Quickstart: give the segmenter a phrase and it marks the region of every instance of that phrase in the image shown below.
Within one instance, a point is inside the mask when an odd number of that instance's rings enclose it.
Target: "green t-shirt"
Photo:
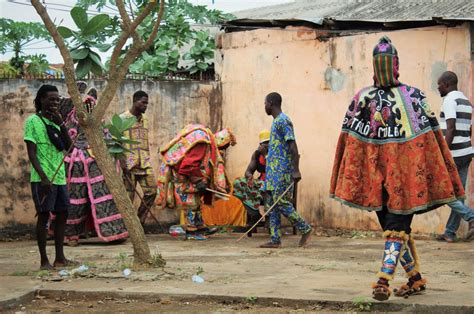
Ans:
[[[47,134],[46,128],[41,118],[35,114],[28,117],[24,126],[24,141],[29,141],[37,145],[37,157],[42,168],[47,177],[51,180],[59,165],[62,163],[61,168],[57,173],[52,183],[58,185],[66,185],[66,174],[64,164],[62,160],[64,157],[63,153],[57,150],[55,146],[51,142]],[[30,182],[41,182],[41,178],[30,162],[31,175],[30,178]],[[49,125],[53,126],[59,130],[61,128],[43,116],[43,120]]]

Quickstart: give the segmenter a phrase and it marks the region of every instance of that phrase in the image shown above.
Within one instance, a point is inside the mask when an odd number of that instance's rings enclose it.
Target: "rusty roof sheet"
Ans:
[[[428,21],[437,19],[450,20],[463,20],[474,21],[474,0],[468,0],[358,0],[296,0],[295,2],[243,11],[235,12],[236,20],[229,22],[241,22],[247,24],[252,24],[252,22],[275,21],[304,21],[322,25],[328,20],[341,21],[378,22],[384,23],[391,22]]]

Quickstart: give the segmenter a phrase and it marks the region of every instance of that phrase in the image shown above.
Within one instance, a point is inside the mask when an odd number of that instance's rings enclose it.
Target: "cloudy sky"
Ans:
[[[193,4],[206,5],[210,8],[217,9],[227,12],[231,12],[265,6],[290,2],[294,0],[202,0],[190,0]],[[19,21],[32,22],[41,22],[40,18],[37,14],[35,10],[31,5],[29,0],[0,0],[0,17],[7,18]],[[74,28],[74,24],[69,14],[70,8],[77,2],[74,0],[43,0],[46,4],[50,15],[53,20],[62,21],[62,25]],[[59,53],[53,44],[44,41],[40,41],[30,45],[25,50],[26,54],[32,54],[43,53],[47,55],[47,58],[50,63],[62,63],[62,59]],[[10,52],[0,56],[0,60],[9,60],[12,55]]]

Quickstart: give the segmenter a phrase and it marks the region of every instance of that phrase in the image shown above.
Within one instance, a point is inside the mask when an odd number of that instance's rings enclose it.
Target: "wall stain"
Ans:
[[[222,95],[221,84],[217,83],[216,87],[212,89],[209,95],[209,104],[210,124],[210,128],[215,132],[223,128],[223,124]]]

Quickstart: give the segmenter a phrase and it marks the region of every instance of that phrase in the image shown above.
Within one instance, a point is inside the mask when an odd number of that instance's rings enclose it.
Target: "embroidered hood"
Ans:
[[[225,128],[220,131],[214,134],[215,138],[215,141],[219,149],[224,147],[227,145],[234,146],[236,143],[236,139],[230,128]]]
[[[391,42],[391,41],[387,36],[383,36],[373,50],[374,81],[374,85],[378,87],[391,87],[400,85],[400,82],[398,81],[399,73],[399,64],[398,53],[396,49]]]

